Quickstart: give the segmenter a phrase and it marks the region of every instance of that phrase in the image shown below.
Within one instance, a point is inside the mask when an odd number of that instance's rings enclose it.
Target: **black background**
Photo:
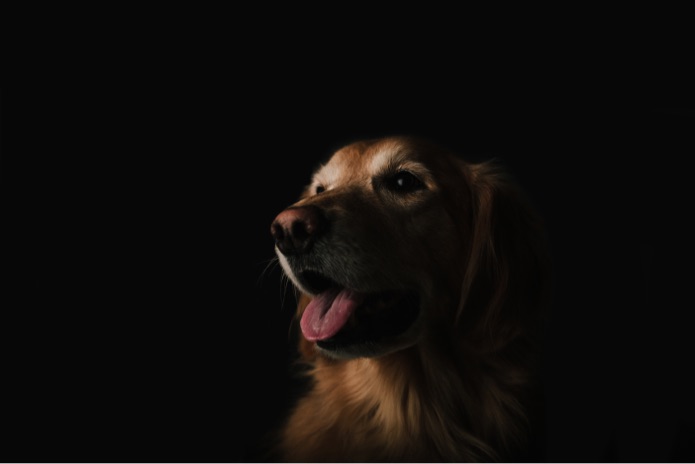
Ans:
[[[295,297],[283,285],[278,267],[272,265],[273,245],[268,229],[275,215],[296,199],[317,164],[340,145],[362,137],[405,134],[426,136],[474,160],[497,158],[504,162],[531,195],[547,221],[555,265],[554,311],[548,330],[548,461],[693,461],[695,435],[690,317],[692,302],[691,174],[693,111],[681,107],[679,100],[649,101],[619,79],[584,79],[588,74],[478,75],[473,83],[451,69],[453,55],[418,66],[384,58],[366,66],[350,54],[328,68],[318,55],[297,57],[292,46],[254,55],[240,46],[222,56],[220,48],[201,52],[203,40],[188,50],[184,39],[167,49],[154,40],[133,56],[120,56],[117,42],[73,55],[61,46],[44,49],[45,62],[18,73],[2,87],[2,161],[4,252],[2,347],[2,461],[261,461],[265,435],[282,419],[295,388],[288,364],[294,353],[288,332]]]

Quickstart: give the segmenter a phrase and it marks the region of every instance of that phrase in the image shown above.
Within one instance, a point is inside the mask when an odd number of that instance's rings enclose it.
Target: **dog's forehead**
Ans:
[[[388,167],[397,166],[404,163],[417,161],[417,154],[411,150],[407,144],[397,139],[387,139],[370,143],[360,142],[349,145],[335,152],[325,165],[319,168],[314,177],[321,182],[330,185],[353,178],[368,178],[381,172]]]

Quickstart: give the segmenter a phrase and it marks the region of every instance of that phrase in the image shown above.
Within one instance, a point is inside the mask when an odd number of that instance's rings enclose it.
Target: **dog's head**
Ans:
[[[338,151],[316,171],[300,200],[280,213],[271,225],[277,255],[284,271],[302,295],[298,311],[303,338],[317,347],[319,353],[338,359],[382,355],[411,346],[426,337],[440,337],[464,330],[471,340],[512,337],[528,318],[535,316],[529,308],[542,297],[542,229],[517,189],[489,164],[469,164],[439,146],[406,136],[352,143]]]

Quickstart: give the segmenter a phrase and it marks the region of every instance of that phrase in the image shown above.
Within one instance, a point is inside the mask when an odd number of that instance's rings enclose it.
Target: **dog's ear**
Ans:
[[[470,245],[464,276],[461,298],[457,314],[458,322],[476,335],[488,340],[499,340],[502,345],[517,337],[525,327],[538,326],[549,296],[550,262],[545,227],[540,217],[519,185],[494,162],[461,166],[471,191],[470,233],[472,237],[464,238]]]

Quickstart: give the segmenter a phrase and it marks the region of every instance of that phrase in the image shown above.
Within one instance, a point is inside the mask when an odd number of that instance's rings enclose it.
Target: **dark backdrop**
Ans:
[[[400,86],[387,78],[340,82],[319,75],[275,79],[270,71],[229,70],[207,58],[198,64],[193,54],[184,75],[173,58],[161,69],[148,61],[123,68],[99,62],[84,75],[47,79],[37,72],[2,87],[2,167],[5,269],[2,335],[3,432],[0,459],[4,461],[262,461],[263,437],[282,419],[296,386],[288,366],[293,353],[288,331],[294,299],[283,286],[278,266],[269,265],[274,253],[268,227],[276,214],[295,200],[317,163],[338,147],[357,138],[399,134],[427,136],[473,160],[500,158],[529,192],[547,221],[556,269],[554,312],[549,322],[547,386],[549,411],[548,460],[553,461],[660,461],[695,460],[691,325],[692,297],[691,174],[693,111],[629,98],[616,102],[587,88],[560,99],[564,86],[539,85],[520,93],[499,87],[494,100],[461,85],[444,86],[435,78]]]

